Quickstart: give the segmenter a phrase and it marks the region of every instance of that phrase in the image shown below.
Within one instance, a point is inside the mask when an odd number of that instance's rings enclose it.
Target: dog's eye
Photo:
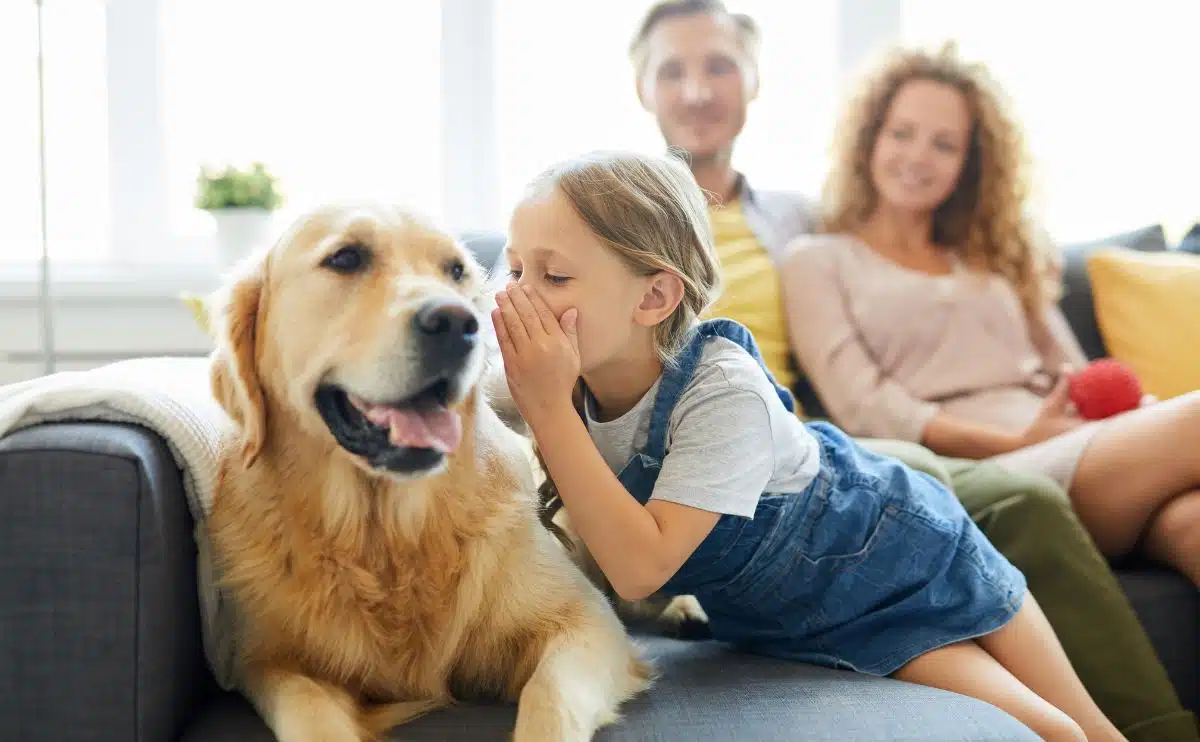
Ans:
[[[454,282],[461,282],[464,278],[466,274],[466,269],[465,265],[461,260],[453,259],[446,264],[446,272]]]
[[[343,246],[323,259],[321,265],[342,274],[351,274],[360,272],[368,266],[370,259],[370,252],[366,246],[356,243]]]

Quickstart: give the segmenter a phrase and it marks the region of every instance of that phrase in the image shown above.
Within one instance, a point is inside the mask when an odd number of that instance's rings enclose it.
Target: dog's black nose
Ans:
[[[424,373],[431,377],[454,375],[461,371],[479,342],[479,321],[469,306],[462,302],[449,299],[432,299],[419,306],[412,319],[413,333],[421,359],[421,367]]]
[[[472,310],[460,303],[439,299],[435,299],[427,302],[418,309],[414,316],[414,324],[421,333],[431,336],[440,336],[446,338],[472,338],[479,330],[478,320]]]

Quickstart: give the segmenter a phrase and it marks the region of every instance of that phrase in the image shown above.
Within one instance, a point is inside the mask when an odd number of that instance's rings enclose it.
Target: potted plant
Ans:
[[[262,163],[255,162],[247,169],[240,169],[230,165],[221,170],[202,168],[197,180],[196,207],[210,213],[216,222],[219,260],[224,264],[232,264],[268,239],[272,212],[280,207],[282,200],[276,179]]]

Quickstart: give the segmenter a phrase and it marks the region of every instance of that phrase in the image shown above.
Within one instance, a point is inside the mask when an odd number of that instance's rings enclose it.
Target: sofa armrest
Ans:
[[[180,474],[163,441],[148,430],[128,424],[41,424],[0,439],[0,739],[24,740],[169,742],[175,740],[212,687],[202,651],[196,581],[196,547]]]

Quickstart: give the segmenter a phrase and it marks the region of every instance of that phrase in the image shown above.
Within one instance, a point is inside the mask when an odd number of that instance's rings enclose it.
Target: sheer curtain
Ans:
[[[408,204],[435,218],[441,218],[440,3],[349,0],[305,4],[287,0],[166,0],[163,9],[163,83],[172,233],[191,236],[211,229],[207,215],[191,208],[196,176],[201,165],[244,164],[260,159],[277,174],[287,200],[279,221],[323,200],[363,198]]]

